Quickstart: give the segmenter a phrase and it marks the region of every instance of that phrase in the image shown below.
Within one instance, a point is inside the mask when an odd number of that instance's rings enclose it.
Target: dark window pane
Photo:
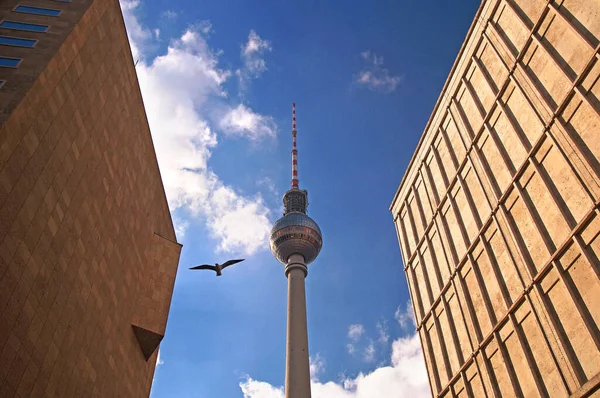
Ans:
[[[0,28],[28,31],[39,32],[46,32],[49,26],[45,25],[31,24],[27,23],[23,23],[11,21],[2,21],[0,24]]]
[[[41,8],[37,7],[25,6],[20,5],[16,7],[15,11],[25,13],[50,16],[56,16],[60,15],[61,11],[60,10]]]
[[[16,68],[21,60],[22,59],[12,58],[0,57],[0,67],[5,67]]]
[[[36,44],[36,40],[28,39],[17,38],[2,36],[0,36],[0,45],[7,45],[23,47],[32,47]]]

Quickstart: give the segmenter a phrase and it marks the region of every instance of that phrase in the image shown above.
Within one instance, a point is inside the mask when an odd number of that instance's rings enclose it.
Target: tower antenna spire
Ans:
[[[297,132],[296,127],[296,105],[294,102],[292,105],[292,172],[291,189],[299,189],[298,170],[298,152],[296,142],[296,136]]]

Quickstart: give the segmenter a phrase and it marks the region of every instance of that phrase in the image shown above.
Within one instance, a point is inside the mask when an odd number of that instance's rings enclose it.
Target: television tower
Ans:
[[[322,246],[322,237],[320,229],[315,221],[306,215],[308,204],[308,195],[306,190],[299,189],[296,137],[296,113],[295,102],[292,106],[292,173],[291,188],[283,195],[284,215],[273,226],[270,239],[270,247],[273,254],[278,261],[285,265],[285,274],[288,280],[287,334],[286,345],[286,365],[285,398],[311,398],[308,344],[305,287],[305,279],[308,273],[307,265],[311,263],[318,255]]]

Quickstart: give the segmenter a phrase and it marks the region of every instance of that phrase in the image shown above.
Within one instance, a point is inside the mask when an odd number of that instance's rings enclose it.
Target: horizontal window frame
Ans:
[[[18,4],[11,10],[14,12],[25,14],[41,16],[50,17],[58,17],[62,14],[63,10],[58,9],[54,9],[42,7],[35,6],[31,5]],[[31,9],[47,10],[48,11],[58,12],[56,15],[37,12],[35,12],[19,10],[19,7],[23,7]]]
[[[1,45],[20,48],[33,48],[38,44],[39,40],[37,39],[26,38],[22,37],[8,36],[0,34],[0,40],[2,40],[2,38],[13,39],[18,40],[33,41],[33,44],[30,46],[15,44],[4,43],[0,42],[0,46]]]
[[[16,21],[4,19],[0,20],[0,29],[7,29],[9,30],[20,31],[38,33],[47,33],[51,26],[52,25],[46,25],[30,23]],[[16,24],[34,26],[44,27],[46,29],[44,30],[35,30],[12,27],[3,26],[1,25],[6,22]]]
[[[5,59],[9,59],[18,60],[17,64],[15,66],[11,66],[3,65],[0,64],[0,68],[17,69],[21,64],[23,60],[22,58],[0,56],[0,60]]]

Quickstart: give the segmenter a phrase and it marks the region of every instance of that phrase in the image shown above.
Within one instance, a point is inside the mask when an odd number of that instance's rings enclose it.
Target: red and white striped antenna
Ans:
[[[296,144],[296,136],[297,132],[296,127],[296,105],[294,102],[292,105],[292,140],[293,138],[292,145],[292,178],[291,185],[292,189],[298,189],[299,185],[298,176],[298,163],[297,158],[298,152]]]

